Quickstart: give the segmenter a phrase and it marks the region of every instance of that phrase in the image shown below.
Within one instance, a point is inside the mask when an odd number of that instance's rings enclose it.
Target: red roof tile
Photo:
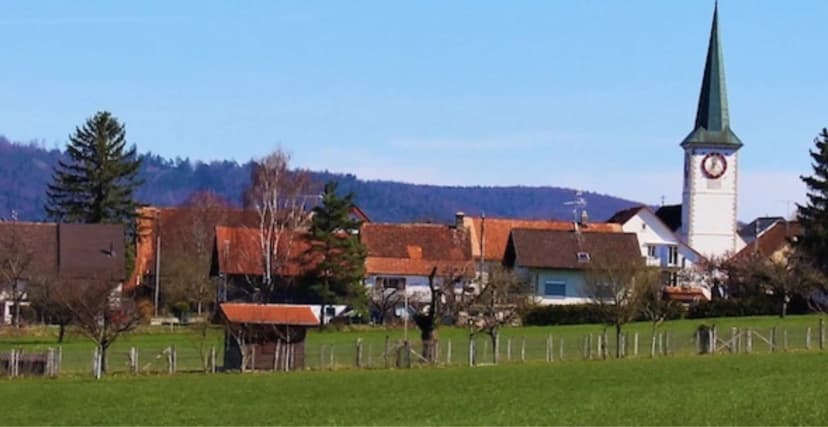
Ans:
[[[471,265],[471,250],[466,232],[445,225],[431,224],[385,224],[365,223],[360,231],[360,237],[368,252],[366,260],[366,275],[383,274],[412,275],[424,276],[429,274],[435,266],[440,270],[463,270]]]
[[[260,234],[258,229],[247,227],[230,227],[216,226],[215,254],[217,258],[218,273],[234,275],[262,275],[263,265]],[[307,233],[291,232],[284,232],[278,241],[278,253],[286,255],[278,258],[286,260],[283,266],[274,266],[273,273],[283,276],[298,276],[313,266],[306,254],[310,246]]]
[[[236,303],[222,303],[220,306],[222,313],[227,320],[232,323],[263,324],[309,326],[315,326],[319,324],[319,320],[310,306],[302,305],[270,304]]]

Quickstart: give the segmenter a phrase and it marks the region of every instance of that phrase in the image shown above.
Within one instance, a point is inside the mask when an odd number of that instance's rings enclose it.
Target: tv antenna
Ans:
[[[574,229],[576,233],[580,233],[579,224],[582,223],[586,223],[586,210],[587,202],[583,195],[583,193],[581,190],[577,190],[574,195],[575,197],[573,201],[564,202],[564,205],[568,206],[572,206],[573,220]],[[579,216],[579,210],[581,211]]]

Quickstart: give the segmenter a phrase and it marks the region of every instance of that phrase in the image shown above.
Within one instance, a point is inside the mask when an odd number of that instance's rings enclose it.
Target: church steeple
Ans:
[[[714,11],[701,89],[698,104],[694,129],[681,144],[684,148],[689,145],[711,145],[742,146],[741,141],[730,129],[723,57],[718,26],[718,6],[716,2]]]

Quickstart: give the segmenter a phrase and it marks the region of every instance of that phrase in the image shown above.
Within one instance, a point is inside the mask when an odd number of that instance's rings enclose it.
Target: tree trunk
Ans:
[[[435,362],[435,350],[436,344],[435,331],[432,327],[431,329],[422,330],[421,336],[422,342],[422,357],[430,363]]]
[[[616,358],[620,358],[621,356],[621,341],[622,329],[622,325],[617,323],[615,326],[616,332]]]
[[[785,318],[787,314],[787,311],[789,302],[789,298],[787,294],[784,294],[781,303],[781,309],[780,316],[781,318]]]
[[[99,353],[99,363],[101,375],[106,374],[107,370],[107,359],[106,354],[110,343],[105,341],[98,345],[100,350]]]
[[[60,323],[59,321],[59,331],[57,343],[64,343],[66,325],[65,322],[61,321]]]

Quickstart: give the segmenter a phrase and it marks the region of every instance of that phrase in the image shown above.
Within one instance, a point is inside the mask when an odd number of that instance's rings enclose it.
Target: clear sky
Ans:
[[[463,185],[550,185],[582,188],[654,204],[680,202],[683,158],[679,143],[692,129],[714,1],[689,0],[445,1],[22,1],[0,2],[0,133],[15,141],[42,140],[47,147],[63,146],[72,129],[97,110],[108,109],[127,124],[128,138],[142,151],[202,160],[231,158],[242,162],[265,154],[280,145],[292,153],[295,166],[353,173],[362,178]],[[719,6],[732,128],[745,143],[740,155],[740,219],[766,214],[786,214],[786,200],[803,200],[805,190],[797,176],[810,172],[807,153],[817,132],[828,124],[828,60],[825,29],[828,1],[723,0]]]

